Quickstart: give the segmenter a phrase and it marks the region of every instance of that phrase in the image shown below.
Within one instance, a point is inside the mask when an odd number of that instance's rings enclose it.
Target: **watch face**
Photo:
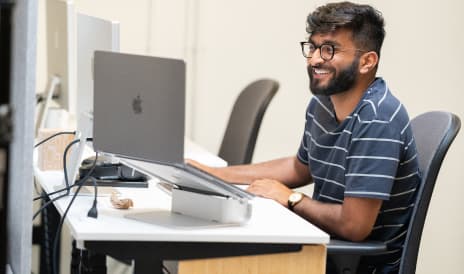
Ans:
[[[303,194],[298,192],[296,192],[292,193],[289,197],[289,202],[291,205],[295,205],[297,203],[303,198]]]
[[[290,195],[289,200],[292,202],[297,202],[302,198],[301,195],[302,197],[301,193],[295,192],[294,192]]]

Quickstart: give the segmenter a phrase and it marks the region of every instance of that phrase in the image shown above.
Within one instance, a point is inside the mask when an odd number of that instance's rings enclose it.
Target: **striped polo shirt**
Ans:
[[[372,232],[368,239],[384,241],[388,244],[389,250],[386,254],[369,259],[370,262],[377,261],[377,273],[381,273],[388,268],[397,268],[414,201],[415,191],[420,181],[416,148],[407,111],[398,99],[394,97],[382,78],[377,78],[368,88],[353,112],[341,123],[337,122],[333,106],[328,96],[313,96],[306,111],[306,121],[304,133],[297,157],[303,163],[308,165],[315,185],[313,199],[323,202],[343,204],[344,197],[359,197],[381,199],[383,203]]]

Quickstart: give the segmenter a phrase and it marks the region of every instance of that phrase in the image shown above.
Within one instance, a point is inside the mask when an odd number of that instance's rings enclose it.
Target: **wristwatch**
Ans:
[[[293,208],[304,198],[304,194],[300,192],[294,192],[289,196],[288,201],[288,208],[293,211]]]

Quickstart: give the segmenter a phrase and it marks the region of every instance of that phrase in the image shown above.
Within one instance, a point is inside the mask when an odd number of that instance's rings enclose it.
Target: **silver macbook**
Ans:
[[[132,159],[128,163],[144,172],[162,179],[182,189],[207,193],[240,199],[247,199],[254,196],[237,187],[184,163],[185,83],[185,64],[182,60],[100,51],[96,51],[94,58],[94,106],[93,143],[95,150],[116,155],[125,158]]]

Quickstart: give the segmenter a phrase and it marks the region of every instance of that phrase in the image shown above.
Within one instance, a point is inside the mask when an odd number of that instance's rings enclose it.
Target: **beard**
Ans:
[[[359,58],[356,58],[349,66],[341,70],[336,75],[336,70],[332,67],[326,67],[322,66],[319,68],[329,70],[334,76],[325,87],[320,85],[320,79],[313,79],[312,69],[313,67],[308,65],[307,69],[310,80],[310,89],[313,95],[323,95],[328,96],[340,93],[347,91],[352,88],[355,84],[359,74],[359,72],[357,71],[359,63]]]

